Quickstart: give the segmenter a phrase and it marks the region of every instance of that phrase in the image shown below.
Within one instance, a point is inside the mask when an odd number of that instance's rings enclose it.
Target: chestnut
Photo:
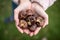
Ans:
[[[19,14],[18,19],[19,17],[19,27],[23,29],[26,29],[24,28],[31,30],[29,31],[34,32],[35,31],[37,27],[42,27],[44,22],[44,19],[40,16],[34,11],[30,10],[24,10],[26,11],[21,11]]]
[[[32,15],[31,15],[27,17],[27,20],[31,22],[35,21],[37,19]]]
[[[24,20],[20,20],[19,25],[21,28],[27,28],[27,22]]]
[[[37,26],[35,23],[33,26],[32,24],[32,26],[28,28],[31,32],[34,32],[36,30]]]
[[[21,19],[25,19],[26,18],[26,14],[28,14],[24,11],[20,11],[22,12],[19,12],[19,17],[18,15],[19,21]]]

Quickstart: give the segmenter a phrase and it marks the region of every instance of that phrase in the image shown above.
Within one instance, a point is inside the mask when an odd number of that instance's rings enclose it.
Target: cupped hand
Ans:
[[[32,3],[32,7],[40,16],[44,18],[44,23],[42,23],[42,25],[43,29],[47,24],[48,26],[48,16],[46,12],[44,12],[46,11],[42,9],[44,8],[39,5],[35,3]],[[37,27],[37,28],[34,32],[30,32],[30,36],[37,35],[41,28],[42,27]]]
[[[43,29],[46,25],[48,25],[48,16],[46,12],[45,13],[45,9],[44,11],[43,8],[37,4],[36,3],[32,3],[32,9],[34,9],[40,16],[44,18],[44,22],[42,24]],[[29,29],[25,29],[24,31],[25,33],[31,35],[29,36],[37,35],[39,32],[41,28],[42,27],[37,27],[35,31],[33,32],[29,31]]]
[[[18,15],[20,11],[30,9],[31,5],[32,4],[28,1],[29,2],[20,3],[20,4],[14,11],[14,18],[17,29],[22,33],[23,33],[23,30],[18,26],[19,22]]]
[[[18,26],[19,22],[18,15],[20,11],[24,10],[31,9],[31,3],[29,2],[21,4],[14,10],[14,17],[17,29],[22,33],[25,32],[25,33],[30,35],[31,36],[38,34],[39,30],[40,32],[41,27],[37,27],[35,31],[33,32],[29,31],[29,29],[22,29]],[[39,15],[43,17],[45,22],[44,21],[43,26],[44,28],[47,24],[48,26],[48,16],[43,9],[44,8],[42,8],[38,5],[34,3],[33,2],[32,7]]]

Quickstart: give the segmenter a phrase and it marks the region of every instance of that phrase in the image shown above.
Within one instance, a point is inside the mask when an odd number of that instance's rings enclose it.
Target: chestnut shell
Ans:
[[[25,10],[27,11],[21,11],[19,14],[18,19],[19,17],[19,23],[21,20],[25,20],[23,22],[23,24],[26,24],[21,27],[21,24],[20,22],[19,24],[20,26],[19,27],[23,29],[26,28],[30,30],[31,31],[35,31],[37,27],[41,27],[44,26],[40,24],[44,22],[42,21],[45,20],[34,11],[30,10]],[[30,14],[31,14],[31,15],[30,16]]]

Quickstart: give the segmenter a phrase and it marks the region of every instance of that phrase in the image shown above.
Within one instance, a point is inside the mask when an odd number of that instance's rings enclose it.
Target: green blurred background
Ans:
[[[48,40],[60,40],[60,0],[57,0],[54,5],[53,4],[50,8],[49,7],[47,11],[46,9],[46,11],[49,16],[49,25],[42,29],[41,30],[36,36],[31,37],[28,35],[24,33],[25,34],[21,34],[17,29],[14,22],[7,23],[9,24],[4,23],[4,19],[10,16],[12,12],[11,1],[12,0],[0,0],[0,40],[42,40],[44,38]]]

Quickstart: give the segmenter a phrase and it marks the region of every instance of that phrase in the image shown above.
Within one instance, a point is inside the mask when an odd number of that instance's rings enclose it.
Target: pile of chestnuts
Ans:
[[[19,27],[23,29],[29,29],[31,31],[36,31],[34,30],[38,27],[42,27],[44,22],[44,18],[42,17],[34,11],[32,10],[24,10],[26,11],[21,11],[19,14],[18,19],[19,17]]]

